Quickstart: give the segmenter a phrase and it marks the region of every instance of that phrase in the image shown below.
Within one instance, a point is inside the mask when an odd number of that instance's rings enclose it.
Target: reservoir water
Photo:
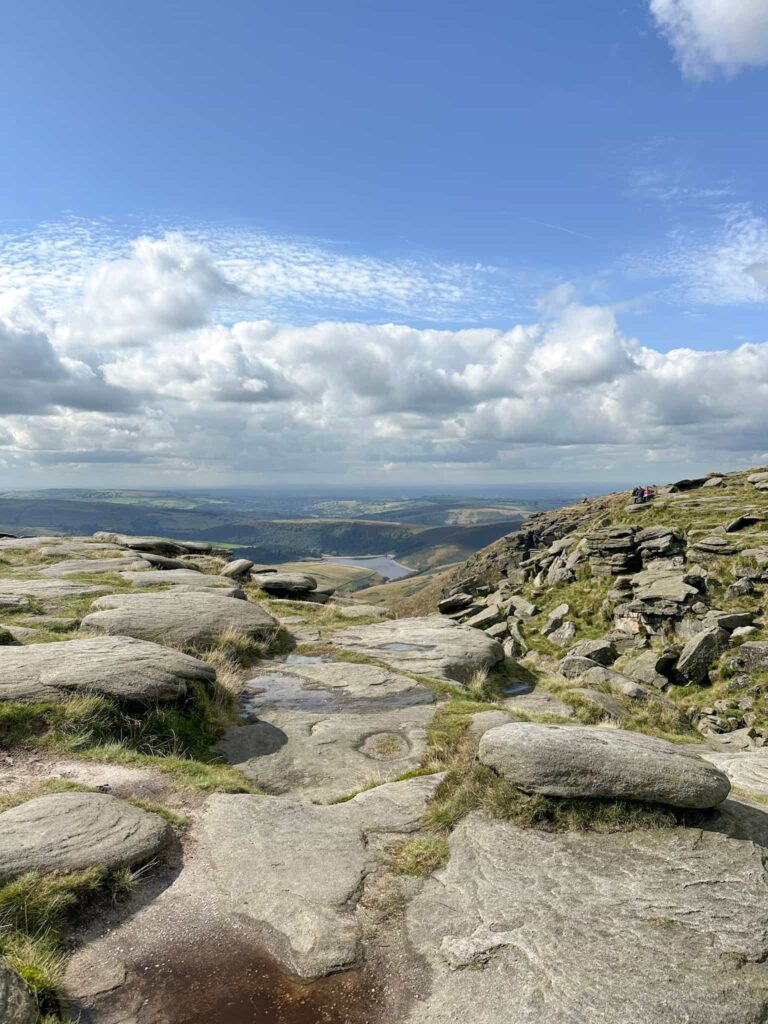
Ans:
[[[323,558],[324,562],[374,570],[389,580],[396,580],[412,574],[417,571],[385,555],[369,555],[367,556],[327,556]]]

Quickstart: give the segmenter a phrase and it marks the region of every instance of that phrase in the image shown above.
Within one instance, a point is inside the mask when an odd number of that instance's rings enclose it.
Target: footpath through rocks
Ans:
[[[319,1024],[447,1024],[459,1017],[477,1024],[756,1024],[768,1015],[768,887],[764,865],[768,831],[768,747],[763,750],[763,694],[768,671],[761,585],[768,561],[762,481],[721,475],[661,492],[651,506],[628,512],[628,495],[615,495],[536,518],[459,569],[433,615],[397,619],[319,586],[311,574],[260,570],[196,542],[120,535],[0,539],[0,1019],[19,1024],[77,1020],[84,1024]]]

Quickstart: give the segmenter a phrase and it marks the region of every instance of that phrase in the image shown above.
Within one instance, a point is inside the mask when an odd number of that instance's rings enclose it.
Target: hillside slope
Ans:
[[[768,469],[686,480],[659,489],[651,502],[637,506],[625,491],[531,517],[520,530],[479,551],[454,571],[443,588],[439,610],[504,642],[506,652],[536,677],[536,683],[563,697],[578,687],[577,701],[611,693],[632,698],[665,697],[649,707],[657,717],[668,715],[670,732],[678,712],[701,734],[720,737],[720,744],[745,748],[768,743],[768,634],[765,630],[766,597],[764,587],[768,580]]]

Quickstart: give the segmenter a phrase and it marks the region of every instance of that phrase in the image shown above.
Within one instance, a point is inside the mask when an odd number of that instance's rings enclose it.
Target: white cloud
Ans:
[[[705,234],[678,227],[671,232],[666,251],[650,253],[627,261],[627,269],[632,276],[658,278],[662,281],[660,297],[668,301],[705,306],[712,305],[728,306],[765,302],[768,297],[768,276],[765,271],[768,261],[768,221],[745,204],[730,204],[721,208],[711,231]]]
[[[746,68],[768,65],[768,4],[763,0],[650,0],[650,9],[660,30],[670,42],[685,76],[695,79],[706,78],[719,71],[730,75]]]
[[[109,335],[116,329],[125,330],[127,343],[133,337],[124,318],[146,287],[151,290],[159,272],[164,280],[163,308],[141,308],[141,316],[165,317],[171,323],[181,312],[202,322],[212,312],[215,319],[230,322],[252,316],[308,321],[352,311],[361,316],[395,316],[427,322],[437,320],[484,321],[522,311],[544,285],[530,271],[510,272],[479,264],[446,263],[428,259],[385,259],[355,252],[349,247],[215,226],[186,226],[167,233],[142,224],[138,241],[104,222],[74,219],[59,223],[45,223],[28,232],[0,236],[0,292],[6,289],[33,289],[47,308],[61,313],[73,299],[89,308],[80,310]],[[167,261],[177,264],[176,293],[170,291]],[[113,312],[111,298],[116,297],[121,308]]]
[[[217,322],[213,305],[231,278],[208,251],[179,237],[138,242],[131,255],[86,274],[80,297],[55,306],[18,290],[0,300],[0,355],[5,370],[0,392],[0,462],[9,474],[23,464],[42,482],[104,483],[111,472],[126,482],[250,482],[257,476],[305,479],[320,473],[370,480],[385,466],[389,478],[421,480],[437,470],[464,479],[473,472],[590,474],[655,460],[654,476],[679,459],[683,466],[758,462],[768,427],[768,343],[713,353],[680,348],[662,354],[626,336],[610,307],[579,305],[572,290],[562,287],[542,302],[538,322],[501,329],[441,330],[394,324],[324,321],[305,326],[245,318],[231,325]],[[755,288],[762,287],[762,267],[753,244],[741,253]]]

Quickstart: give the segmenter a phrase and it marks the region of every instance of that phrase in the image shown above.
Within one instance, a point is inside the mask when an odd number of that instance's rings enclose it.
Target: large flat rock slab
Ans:
[[[124,636],[104,636],[16,647],[0,647],[0,701],[18,701],[28,703],[66,700],[76,694],[98,694],[113,697],[132,704],[147,704],[175,701],[187,695],[190,684],[200,683],[210,685],[215,681],[215,670],[202,661],[160,645]]]
[[[37,573],[43,576],[51,578],[63,578],[80,574],[86,574],[117,573],[131,568],[141,571],[141,559],[134,557],[116,558],[92,559],[87,558],[63,560],[52,564],[29,567],[28,571]]]
[[[56,579],[12,579],[7,577],[0,580],[0,598],[9,597],[27,597],[45,600],[60,599],[87,594],[97,594],[109,589],[109,584],[99,585],[82,583],[73,581]]]
[[[355,964],[361,953],[361,928],[355,912],[365,877],[377,859],[376,848],[367,842],[373,834],[407,834],[417,829],[426,803],[439,781],[438,775],[380,786],[342,804],[318,808],[286,799],[217,794],[207,801],[201,827],[200,843],[214,887],[221,891],[234,911],[260,930],[266,950],[285,967],[305,978],[319,977]],[[254,865],[254,871],[244,870],[244,865]]]
[[[479,630],[457,624],[441,616],[399,619],[351,628],[334,633],[332,642],[337,647],[384,662],[397,669],[440,679],[466,683],[475,672],[488,670],[504,658],[502,646]]]
[[[54,544],[56,545],[65,543],[66,538],[59,536],[35,536],[31,537],[16,537],[0,538],[0,551],[27,550],[32,550],[46,544]]]
[[[208,798],[180,873],[162,893],[109,930],[95,929],[90,942],[76,950],[67,972],[67,988],[78,1010],[85,1007],[84,1020],[128,1024],[158,1024],[167,1017],[148,1010],[145,980],[148,966],[164,965],[163,977],[173,979],[179,957],[193,949],[206,981],[222,992],[222,1006],[229,1007],[225,975],[210,966],[225,964],[237,943],[245,966],[264,964],[265,956],[275,958],[281,970],[313,979],[355,965],[365,954],[366,916],[357,908],[370,878],[382,861],[382,846],[417,829],[426,804],[442,776],[430,776],[382,786],[337,806],[315,807],[282,798],[216,794]],[[297,1019],[308,1022],[346,1020],[343,1003],[315,1015],[308,1011]],[[370,991],[371,1014],[353,1018],[358,1021],[378,1019],[377,995]],[[264,1021],[286,1019],[282,1002],[277,1013],[263,1016]],[[262,1020],[245,1010],[242,1021]],[[223,1013],[213,1013],[211,1022],[227,1020]]]
[[[432,706],[421,705],[398,710],[369,710],[365,713],[314,712],[270,710],[260,713],[258,720],[230,730],[220,747],[228,762],[238,768],[249,779],[271,794],[288,794],[300,800],[329,801],[370,783],[391,780],[419,766],[427,750],[427,728],[434,714]]]
[[[486,732],[480,741],[479,756],[481,761],[524,792],[563,797],[588,797],[647,801],[694,808],[714,807],[726,798],[731,788],[727,776],[709,762],[682,747],[657,738],[618,729],[520,722],[507,724]]]
[[[426,960],[431,977],[428,995],[414,1006],[403,1024],[454,1024],[458,1020],[490,1024],[759,1024],[768,1009],[768,973],[762,961],[768,952],[768,892],[762,850],[752,843],[694,829],[610,834],[542,833],[472,815],[459,824],[451,838],[448,866],[429,879],[407,909],[407,928],[416,951]]]
[[[255,641],[265,641],[274,636],[278,627],[277,621],[257,604],[207,591],[171,592],[109,595],[95,601],[89,613],[81,622],[81,629],[93,632],[127,636],[171,645],[210,646],[226,629],[234,629]],[[170,571],[160,575],[171,575]]]
[[[35,798],[0,814],[0,885],[28,872],[74,871],[99,866],[110,869],[147,863],[168,840],[168,826],[162,818],[109,795],[99,793],[65,792]]]
[[[312,663],[308,657],[304,663],[300,661],[273,664],[255,674],[247,683],[245,693],[247,705],[254,714],[260,715],[266,710],[283,710],[345,712],[371,712],[408,707],[419,704],[431,704],[435,697],[428,687],[409,677],[380,666],[334,661]]]
[[[763,749],[731,752],[716,752],[703,749],[699,751],[701,756],[715,765],[728,776],[733,786],[757,797],[768,797],[768,750]]]

